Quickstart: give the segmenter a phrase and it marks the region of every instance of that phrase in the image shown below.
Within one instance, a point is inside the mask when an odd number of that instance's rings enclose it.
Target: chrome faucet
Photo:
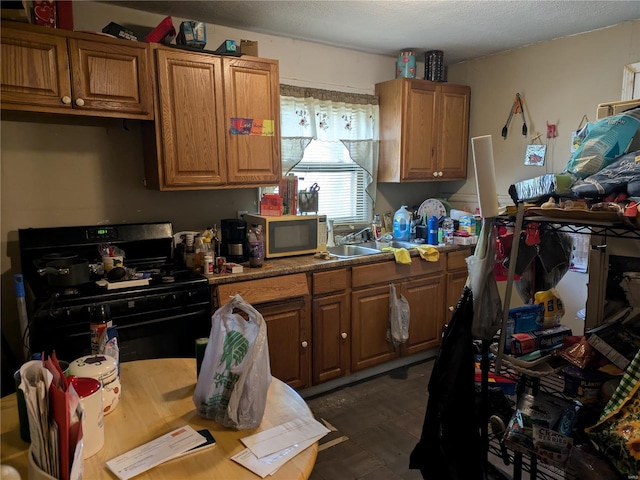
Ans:
[[[350,233],[339,239],[336,243],[337,246],[342,245],[355,240],[355,238],[359,236],[368,231],[371,232],[372,228],[368,226],[359,231],[354,233]]]

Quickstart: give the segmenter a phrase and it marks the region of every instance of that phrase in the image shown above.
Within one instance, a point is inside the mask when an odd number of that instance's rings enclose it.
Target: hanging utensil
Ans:
[[[517,93],[516,96],[517,100],[519,104],[519,109],[522,115],[523,120],[522,133],[523,136],[527,136],[528,130],[525,118],[523,105],[521,97],[519,93]]]
[[[510,110],[508,118],[505,125],[502,130],[502,137],[505,138],[507,137],[508,129],[508,127],[512,118],[516,106],[516,102],[515,99]]]

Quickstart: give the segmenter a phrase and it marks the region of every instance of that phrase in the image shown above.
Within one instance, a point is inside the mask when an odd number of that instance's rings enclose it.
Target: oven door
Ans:
[[[191,292],[189,305],[179,302],[172,306],[151,306],[154,302],[150,299],[149,304],[143,305],[138,300],[136,311],[123,312],[122,300],[110,304],[112,312],[112,322],[117,332],[120,361],[129,361],[156,358],[178,357],[195,358],[195,339],[209,336],[211,325],[211,310],[208,286],[197,292]],[[91,353],[89,323],[86,316],[86,307],[77,306],[72,308],[61,307],[56,316],[45,315],[35,318],[31,324],[29,334],[32,353],[46,353],[50,355],[54,350],[58,359],[70,361]],[[132,303],[132,299],[123,303]]]

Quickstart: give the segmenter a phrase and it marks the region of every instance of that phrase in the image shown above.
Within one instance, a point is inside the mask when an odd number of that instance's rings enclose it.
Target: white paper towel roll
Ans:
[[[499,207],[496,186],[494,161],[492,145],[492,135],[471,138],[474,161],[476,184],[481,214],[483,218],[489,218],[498,216]]]

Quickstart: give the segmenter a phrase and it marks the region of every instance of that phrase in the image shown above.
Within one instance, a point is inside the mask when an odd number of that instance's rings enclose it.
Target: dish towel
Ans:
[[[439,259],[439,252],[437,248],[433,246],[427,245],[421,245],[417,247],[421,258],[427,261],[433,262],[437,262]]]
[[[396,263],[405,264],[411,264],[411,257],[409,251],[405,248],[386,247],[381,250],[384,251],[393,252],[394,254]]]

